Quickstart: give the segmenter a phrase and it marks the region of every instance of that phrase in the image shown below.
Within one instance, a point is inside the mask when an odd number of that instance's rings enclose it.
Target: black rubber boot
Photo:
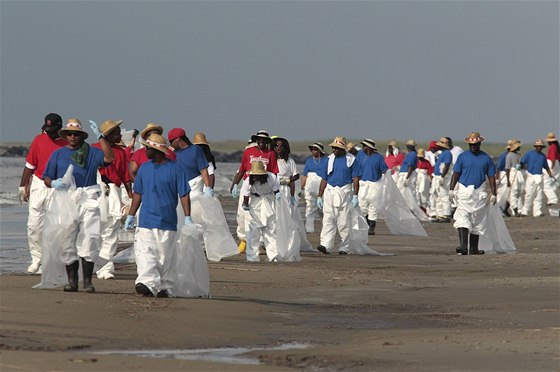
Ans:
[[[456,248],[456,252],[461,254],[463,255],[467,255],[469,254],[468,249],[468,243],[469,233],[467,228],[458,228],[459,240],[460,246]]]
[[[367,219],[368,224],[369,228],[368,231],[368,235],[375,235],[376,220],[371,220]]]
[[[509,217],[511,217],[511,214],[509,212],[510,205],[509,201],[506,201],[503,212],[504,216]]]
[[[86,261],[83,257],[81,260],[82,264],[83,276],[83,283],[84,291],[87,293],[94,293],[95,289],[93,285],[92,284],[92,279],[94,267],[94,262],[92,262]]]
[[[76,261],[69,265],[66,265],[66,270],[68,278],[68,285],[64,286],[63,290],[69,292],[77,292],[78,290],[78,280],[79,261]]]
[[[479,235],[471,234],[470,235],[470,254],[476,255],[477,254],[483,254],[486,252],[483,250],[479,250],[478,247],[479,239]]]

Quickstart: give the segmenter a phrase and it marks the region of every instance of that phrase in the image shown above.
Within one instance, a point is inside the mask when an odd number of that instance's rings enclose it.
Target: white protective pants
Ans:
[[[545,170],[543,170],[543,176],[544,180],[543,183],[544,189],[544,193],[547,199],[547,204],[554,204],[558,203],[558,197],[557,192],[558,186],[557,186],[558,178],[560,175],[560,164],[556,159],[554,162],[554,168],[551,168],[551,172],[553,177],[557,180],[557,183],[551,178]],[[547,159],[548,164],[549,168],[553,165],[552,161]]]
[[[439,176],[434,176],[433,181],[433,188],[435,195],[435,213],[436,217],[441,218],[446,217],[451,215],[451,203],[449,200],[449,190],[451,179],[451,175],[449,171],[445,177]]]
[[[544,213],[542,212],[543,202],[543,175],[541,174],[534,175],[527,172],[527,177],[525,185],[525,201],[522,209],[521,214],[525,215],[529,215],[529,211],[532,207],[533,216],[539,216]]]
[[[409,209],[413,210],[417,209],[418,202],[416,192],[416,187],[417,173],[415,169],[409,177],[407,186],[404,186],[407,176],[407,172],[400,172],[398,178],[397,186],[401,192],[409,208]],[[409,189],[410,193],[405,192],[405,189]]]
[[[510,207],[512,210],[517,209],[519,213],[523,206],[523,194],[525,182],[524,171],[518,170],[513,167],[510,171],[510,181],[511,185],[510,192],[508,200],[510,204]]]
[[[134,247],[137,270],[137,277],[134,284],[142,283],[147,286],[155,296],[159,291],[172,289],[174,284],[174,267],[176,259],[175,245],[177,238],[177,231],[154,229],[140,228],[136,228]]]
[[[121,226],[122,211],[121,193],[120,189],[116,185],[111,183],[106,186],[102,183],[102,196],[99,198],[101,214],[101,248],[99,253],[99,257],[104,260],[109,261],[100,269],[96,273],[97,277],[101,279],[114,278],[114,264],[112,260],[116,252],[119,242],[119,234]],[[107,189],[109,190],[108,195],[104,195]]]
[[[315,217],[319,214],[319,210],[317,206],[317,198],[319,190],[321,179],[317,174],[313,172],[309,172],[307,176],[305,187],[305,199],[306,203],[305,216],[305,228],[307,233],[314,233],[315,229]]]
[[[28,202],[28,218],[27,229],[29,249],[33,264],[41,262],[42,253],[41,244],[44,220],[46,214],[48,201],[52,193],[53,189],[47,187],[41,179],[34,175],[33,175],[31,180],[29,201]]]
[[[506,203],[508,198],[507,190],[507,178],[506,171],[500,171],[500,176],[496,178],[497,196],[497,204],[501,207],[505,206]]]
[[[488,201],[488,194],[485,190],[487,185],[485,181],[479,188],[475,189],[471,184],[468,188],[458,182],[457,199],[457,208],[453,217],[455,221],[453,225],[455,229],[462,228],[467,228],[471,234],[478,235],[483,235],[486,230],[485,222],[486,214],[486,205]]]
[[[198,176],[190,180],[189,181],[189,185],[191,190],[189,195],[191,199],[203,196],[203,189],[205,185],[203,179],[201,175]]]
[[[236,233],[239,240],[245,240],[246,242],[246,223],[245,219],[246,215],[245,211],[242,209],[243,197],[239,196],[238,200],[237,215],[237,226]],[[244,182],[249,182],[249,181],[248,177],[247,180],[242,180],[239,186],[239,190],[241,190]]]
[[[275,198],[273,194],[259,196],[251,195],[249,203],[250,210],[246,214],[246,236],[247,240],[246,255],[247,261],[254,262],[259,262],[259,246],[261,241],[264,241],[267,256],[270,261],[276,260],[278,254],[276,244],[276,227]]]
[[[78,188],[73,198],[77,209],[77,219],[73,224],[69,226],[65,233],[61,238],[60,244],[62,253],[62,261],[66,266],[82,258],[89,262],[94,262],[98,256],[100,248],[100,218],[99,197],[101,193],[101,189],[98,184],[85,188]]]
[[[324,246],[328,252],[332,251],[334,246],[337,230],[341,241],[338,250],[348,252],[349,238],[349,234],[351,226],[351,216],[350,214],[352,194],[352,185],[350,184],[340,187],[334,187],[327,184],[323,196],[323,224],[320,236],[320,245]]]
[[[416,190],[418,198],[419,205],[424,208],[427,208],[429,205],[429,196],[431,181],[427,169],[418,169],[417,172]]]
[[[372,221],[377,221],[378,217],[378,211],[381,206],[377,205],[378,198],[378,194],[382,192],[383,184],[381,179],[375,182],[371,181],[360,181],[359,197],[361,210],[366,213],[366,218]]]

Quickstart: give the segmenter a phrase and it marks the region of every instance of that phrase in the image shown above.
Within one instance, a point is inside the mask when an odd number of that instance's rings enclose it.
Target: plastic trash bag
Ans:
[[[276,246],[278,254],[277,258],[279,262],[292,262],[301,260],[300,251],[301,240],[297,225],[292,218],[290,207],[286,199],[283,197],[276,201]]]
[[[479,249],[485,250],[485,253],[491,254],[500,253],[516,253],[516,249],[503,218],[502,213],[498,205],[498,204],[487,206],[486,215],[486,230],[485,234],[480,236],[479,241]]]
[[[124,264],[135,263],[135,255],[134,248],[135,247],[131,246],[117,253],[113,258],[113,263],[120,264]]]
[[[171,292],[177,297],[210,297],[209,290],[210,286],[208,266],[205,254],[200,244],[200,226],[195,223],[190,225],[185,225],[180,229],[178,238],[175,244],[176,256],[176,263],[174,271],[174,286]]]
[[[349,254],[364,255],[378,255],[382,256],[393,255],[392,253],[380,253],[368,247],[368,231],[369,227],[366,220],[362,215],[360,208],[351,208],[350,214],[351,222],[351,228],[349,234],[349,241],[348,252]]]
[[[310,243],[307,239],[305,225],[298,206],[297,202],[295,206],[290,206],[291,212],[291,216],[297,228],[299,234],[300,240],[300,247],[299,245],[300,252],[310,252],[314,251]],[[296,195],[296,199],[299,201]]]

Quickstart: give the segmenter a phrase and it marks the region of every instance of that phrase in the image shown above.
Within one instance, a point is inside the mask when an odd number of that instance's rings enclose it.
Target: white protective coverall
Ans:
[[[547,204],[554,204],[558,203],[558,197],[557,192],[558,186],[557,182],[558,182],[560,174],[560,164],[557,159],[553,162],[549,159],[547,159],[548,165],[554,179],[550,177],[547,172],[543,169],[543,185],[544,193],[547,199]],[[554,165],[554,168],[551,167]],[[555,183],[554,178],[556,181]]]
[[[452,171],[450,169],[444,178],[440,175],[434,175],[432,182],[432,189],[434,194],[435,200],[435,216],[440,217],[451,216],[451,204],[449,200],[449,187],[450,187]],[[445,166],[443,163],[441,167]]]
[[[42,255],[42,250],[41,246],[44,221],[47,210],[47,204],[52,194],[53,189],[47,187],[42,180],[35,175],[33,175],[31,180],[29,201],[28,202],[28,211],[29,213],[27,225],[28,242],[30,253],[32,260],[32,266],[40,266]]]
[[[467,228],[471,234],[478,235],[483,235],[486,230],[485,222],[486,214],[486,206],[488,202],[488,194],[486,191],[486,182],[483,182],[479,188],[475,189],[473,184],[467,187],[458,182],[458,190],[456,196],[457,208],[453,217],[455,221],[453,225],[455,229],[462,228]]]
[[[420,206],[426,209],[429,207],[429,197],[431,182],[430,176],[428,174],[428,169],[417,169],[416,194],[417,192],[418,201]]]
[[[349,240],[349,234],[351,226],[351,217],[350,212],[352,208],[351,204],[353,193],[352,184],[348,184],[342,187],[334,186],[327,184],[323,194],[323,224],[320,236],[320,245],[324,246],[328,252],[332,252],[334,246],[337,230],[341,240],[338,250],[348,252]]]
[[[305,187],[305,199],[306,203],[305,216],[305,228],[307,233],[314,233],[315,229],[315,217],[319,214],[319,210],[317,206],[317,200],[321,179],[315,172],[308,172]]]
[[[539,216],[543,214],[542,210],[543,204],[543,187],[544,181],[543,174],[533,174],[527,173],[527,176],[525,184],[525,198],[524,205],[520,213],[524,215],[529,215],[529,210],[532,207],[533,216]]]
[[[114,264],[112,260],[116,252],[119,242],[119,236],[121,225],[122,211],[121,190],[113,183],[106,184],[101,182],[102,193],[99,199],[100,205],[101,237],[101,248],[99,253],[99,257],[108,262],[99,269],[96,273],[97,277],[101,279],[107,279],[114,278]],[[108,189],[108,196],[106,194]]]
[[[360,208],[368,218],[369,220],[376,221],[380,218],[379,211],[380,207],[378,195],[382,190],[383,186],[382,179],[375,181],[364,181],[360,180],[359,198]]]
[[[516,209],[521,210],[523,205],[523,194],[525,182],[525,177],[524,175],[525,171],[512,168],[509,175],[511,185],[508,199],[512,210]]]

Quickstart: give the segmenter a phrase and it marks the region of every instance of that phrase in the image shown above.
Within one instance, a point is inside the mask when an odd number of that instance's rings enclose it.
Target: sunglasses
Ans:
[[[77,137],[81,135],[81,133],[69,133],[68,132],[67,137],[74,136],[76,136]]]

